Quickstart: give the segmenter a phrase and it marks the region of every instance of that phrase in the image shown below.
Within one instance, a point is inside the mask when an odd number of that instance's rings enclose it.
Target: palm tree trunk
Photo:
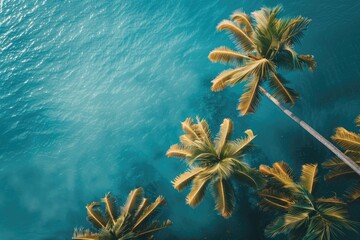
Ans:
[[[260,87],[260,91],[266,96],[278,107],[288,116],[292,119],[302,127],[315,138],[324,145],[331,151],[339,158],[351,168],[359,175],[360,175],[360,166],[358,165],[351,159],[347,156],[334,145],[326,139],[315,130],[302,120],[296,116],[290,111],[283,106],[280,102],[265,90],[264,88]]]

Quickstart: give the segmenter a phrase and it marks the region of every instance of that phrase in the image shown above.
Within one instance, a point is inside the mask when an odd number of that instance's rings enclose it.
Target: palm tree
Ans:
[[[116,206],[115,199],[109,193],[101,200],[105,206],[105,215],[99,208],[101,204],[98,202],[94,202],[86,206],[88,215],[88,219],[94,227],[100,231],[96,233],[93,233],[89,230],[75,229],[74,234],[72,239],[77,240],[86,240],[90,239],[105,240],[129,240],[138,239],[142,237],[147,237],[152,238],[151,234],[157,231],[164,229],[172,224],[170,220],[162,223],[157,220],[153,220],[160,207],[166,204],[165,199],[160,195],[152,204],[148,199],[143,197],[145,191],[141,188],[137,188],[129,193],[126,203],[118,210]]]
[[[225,47],[221,47],[214,50],[209,54],[209,59],[213,62],[218,62],[235,65],[235,68],[223,71],[212,81],[212,91],[219,91],[228,86],[233,86],[239,83],[246,82],[245,93],[241,96],[238,108],[243,115],[254,113],[259,105],[261,92],[266,96],[287,115],[323,144],[357,173],[360,175],[360,167],[344,154],[330,142],[302,120],[296,116],[281,104],[280,101],[293,105],[299,96],[292,88],[287,87],[287,81],[278,71],[279,69],[294,70],[302,70],[307,67],[312,71],[316,65],[313,55],[307,55],[297,54],[294,49],[294,45],[299,42],[311,20],[300,16],[290,19],[278,17],[282,9],[280,6],[271,9],[266,8],[253,12],[252,17],[242,12],[235,12],[231,17],[232,20],[224,20],[216,27],[220,31],[228,31],[231,35],[236,44],[238,51]],[[273,93],[273,96],[262,87],[267,82]]]
[[[350,158],[354,160],[360,166],[360,134],[349,131],[342,127],[336,129],[335,135],[332,136],[333,141],[335,141],[339,146],[345,150],[345,154]],[[326,168],[330,169],[330,171],[325,177],[326,180],[330,180],[341,177],[347,177],[359,179],[358,175],[354,171],[338,158],[335,157],[323,163],[323,165]],[[360,181],[358,181],[356,185],[350,188],[347,195],[349,199],[353,201],[360,198]],[[360,115],[355,119],[355,124],[360,128]]]
[[[292,175],[292,171],[286,163],[282,162],[275,162],[272,167],[261,165],[259,171],[268,177],[268,182],[266,187],[259,193],[263,200],[261,205],[264,210],[277,210],[279,214],[272,223],[267,226],[264,233],[268,237],[274,237],[280,234],[288,234],[288,239],[297,240],[303,239],[306,240],[323,240],[338,239],[348,230],[356,232],[356,223],[348,219],[347,214],[346,205],[343,201],[336,197],[326,198],[315,198],[313,195],[317,172],[317,164],[306,164],[302,166],[302,171],[299,183],[295,182]]]
[[[230,217],[234,211],[235,203],[235,196],[233,187],[231,183],[232,178],[237,179],[250,185],[256,188],[261,187],[263,180],[260,174],[256,170],[251,168],[243,160],[245,155],[252,147],[252,141],[255,137],[251,130],[245,130],[247,136],[233,141],[230,140],[233,129],[233,122],[229,119],[225,119],[221,125],[219,133],[215,139],[212,138],[209,127],[206,121],[198,118],[195,124],[191,118],[187,118],[182,124],[182,128],[185,134],[180,137],[180,144],[172,145],[167,152],[167,157],[176,157],[184,159],[185,163],[191,168],[187,171],[180,175],[172,182],[175,189],[181,191],[192,183],[191,190],[186,199],[187,204],[194,207],[202,201],[205,195],[207,187],[211,187],[216,204],[215,209],[225,218]]]

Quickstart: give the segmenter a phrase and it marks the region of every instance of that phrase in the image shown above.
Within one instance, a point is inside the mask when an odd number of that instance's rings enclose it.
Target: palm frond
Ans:
[[[231,15],[231,19],[241,27],[244,27],[245,29],[246,34],[251,38],[252,34],[253,34],[254,30],[252,26],[252,22],[251,17],[243,12],[237,11],[236,11]]]
[[[255,138],[256,136],[251,129],[249,129],[245,131],[246,137],[236,139],[236,140],[229,143],[230,147],[229,155],[235,157],[240,156],[247,152],[248,150],[252,148],[252,142]]]
[[[232,137],[231,136],[233,129],[233,124],[231,120],[229,119],[224,119],[222,124],[220,126],[220,130],[216,139],[215,142],[216,150],[219,157],[223,151],[223,149],[228,140]]]
[[[109,219],[111,219],[112,223],[114,224],[118,216],[117,210],[116,209],[115,198],[112,196],[111,195],[110,191],[109,193],[107,193],[103,199],[100,200],[105,203],[105,207],[106,213]]]
[[[232,214],[235,207],[235,196],[233,188],[230,183],[226,180],[220,177],[214,181],[213,188],[213,193],[215,198],[216,204],[216,205],[215,209],[220,212],[223,217],[225,218],[229,218]]]
[[[356,126],[360,126],[360,115],[356,118],[355,122]]]
[[[124,205],[121,209],[122,215],[126,216],[128,215],[133,216],[136,211],[142,202],[143,198],[144,192],[143,188],[136,188],[130,192],[126,201]]]
[[[249,167],[241,170],[237,170],[234,174],[236,178],[237,179],[241,182],[245,183],[251,186],[256,189],[260,189],[264,186],[266,181],[265,180],[259,172]]]
[[[194,127],[194,123],[192,118],[186,118],[186,120],[185,121],[181,123],[183,131],[188,134],[189,134],[189,136],[193,139],[195,139],[199,137],[193,128]]]
[[[346,205],[346,203],[340,199],[336,197],[332,197],[330,198],[319,198],[315,200],[315,202],[320,203],[336,204],[339,204]]]
[[[287,194],[286,193],[276,189],[268,188],[264,188],[263,190],[259,192],[259,196],[261,197],[262,201],[260,202],[260,206],[263,210],[278,209],[283,210],[281,211],[288,210],[294,203],[295,205],[295,201]]]
[[[311,21],[310,19],[299,16],[294,18],[293,18],[286,22],[286,25],[281,33],[282,38],[281,41],[292,45],[296,43],[299,43],[304,34],[303,32],[306,30]]]
[[[203,175],[199,175],[195,177],[190,193],[187,195],[186,199],[186,203],[192,207],[194,207],[198,205],[203,199],[205,196],[206,190],[209,183],[210,177],[208,176]]]
[[[281,76],[280,74],[272,72],[270,77],[269,80],[269,84],[270,88],[274,90],[274,97],[284,102],[289,104],[294,105],[296,100],[298,99],[298,94],[292,89],[285,86],[287,83],[286,79]]]
[[[358,151],[360,151],[360,134],[357,134],[349,131],[344,128],[340,127],[336,129],[336,131],[335,135],[331,137],[333,141],[334,141],[343,148],[347,150]]]
[[[97,208],[101,205],[100,204],[99,202],[92,202],[92,203],[87,205],[86,207],[88,215],[88,220],[92,223],[95,228],[105,228],[106,225],[108,221],[107,220],[101,211],[101,210]]]
[[[229,81],[232,79],[236,77],[236,80],[237,78],[238,82],[244,80],[245,76],[243,73],[240,77],[240,74],[244,72],[242,68],[235,68],[237,69],[232,69],[226,70],[220,73],[216,78],[212,80],[212,85],[211,90],[215,92],[223,90],[224,88],[228,86],[233,86],[230,84],[234,81]]]
[[[189,185],[193,179],[204,169],[200,168],[193,168],[178,176],[175,179],[172,183],[174,188],[178,190],[179,191],[181,191]]]
[[[280,234],[286,234],[292,231],[297,229],[303,225],[307,223],[309,216],[309,212],[305,211],[303,212],[299,211],[291,213],[287,213],[282,216],[278,217],[275,221],[266,227],[265,231],[265,235],[268,237],[274,237]]]
[[[312,55],[299,55],[297,56],[300,63],[300,64],[308,66],[308,67],[310,71],[314,71],[317,64],[315,60],[314,61],[314,56]]]
[[[278,162],[274,163],[272,168],[269,167],[265,165],[260,165],[259,170],[259,172],[267,176],[271,177],[278,182],[282,184],[284,188],[289,189],[290,189],[295,192],[299,192],[298,186],[294,181],[292,176],[291,173],[292,172],[289,166],[284,162]]]
[[[243,61],[247,59],[247,60],[251,59],[249,57],[245,55],[226,47],[219,47],[210,52],[209,56],[207,57],[213,62],[219,62],[227,64],[238,63],[243,63]]]
[[[351,201],[352,202],[357,200],[360,199],[360,182],[358,182],[352,186],[348,189],[346,191],[345,197]]]
[[[316,164],[306,164],[302,166],[302,173],[300,178],[300,182],[307,191],[311,194],[313,190],[315,181],[316,181],[316,176],[318,169],[318,165]]]
[[[260,100],[260,93],[258,89],[260,85],[261,79],[257,78],[259,77],[254,77],[254,79],[249,82],[246,86],[245,92],[241,97],[239,101],[240,103],[238,107],[239,112],[240,111],[243,116],[247,114],[250,114],[255,112],[259,104]]]
[[[197,118],[197,122],[198,122],[195,126],[196,131],[203,141],[205,141],[209,147],[212,147],[212,138],[210,129],[208,125],[208,124],[205,119],[200,119],[198,116]]]
[[[72,239],[75,240],[87,240],[98,239],[98,234],[94,233],[91,233],[91,231],[87,229],[87,230],[80,229],[76,229],[75,227]]]
[[[192,155],[190,151],[187,149],[178,144],[173,144],[166,153],[167,156],[170,157],[174,157],[183,158],[190,157]]]
[[[155,200],[155,202],[151,204],[143,211],[142,215],[138,218],[136,222],[132,228],[132,231],[136,232],[140,227],[145,225],[148,221],[158,213],[159,207],[160,207],[166,204],[164,197],[160,196]]]
[[[138,232],[136,236],[138,237],[158,231],[168,227],[172,225],[172,222],[169,220],[168,220],[164,222],[155,221],[150,224],[147,228],[139,232]]]
[[[242,29],[237,26],[231,21],[227,20],[223,20],[218,24],[217,29],[219,31],[227,30],[236,40],[237,47],[244,50],[246,52],[251,52],[255,49],[255,44],[251,38],[251,37],[247,35],[246,31]]]

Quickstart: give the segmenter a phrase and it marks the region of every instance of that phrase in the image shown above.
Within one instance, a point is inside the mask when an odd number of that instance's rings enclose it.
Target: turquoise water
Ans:
[[[294,88],[298,89],[302,99],[292,110],[326,137],[331,136],[334,128],[341,125],[354,131],[353,120],[360,110],[359,82],[360,43],[359,16],[360,2],[355,0],[293,1],[197,0],[166,0],[161,1],[129,0],[108,1],[104,0],[40,0],[27,0],[4,1],[0,17],[0,183],[0,239],[70,239],[74,227],[87,227],[85,204],[98,199],[110,191],[123,200],[132,188],[144,186],[148,196],[164,195],[169,202],[163,216],[175,222],[172,227],[158,234],[159,239],[262,239],[262,229],[267,220],[257,209],[254,193],[243,187],[238,188],[238,205],[235,215],[227,221],[213,211],[214,204],[210,194],[198,208],[192,209],[185,204],[186,191],[179,193],[172,189],[170,182],[174,177],[185,170],[186,166],[176,159],[166,159],[165,153],[169,146],[176,142],[181,133],[180,120],[198,115],[207,119],[215,133],[224,116],[234,118],[236,137],[249,127],[258,135],[256,140],[257,150],[247,158],[252,167],[285,159],[298,172],[302,163],[321,162],[330,158],[332,154],[273,106],[267,99],[263,99],[261,107],[256,114],[240,118],[235,110],[242,88],[232,88],[216,94],[210,91],[210,82],[225,66],[210,63],[206,56],[215,47],[231,44],[226,35],[215,31],[216,24],[239,8],[251,12],[263,6],[283,5],[287,15],[301,15],[314,19],[297,51],[314,54],[319,65],[314,73],[305,72],[288,74]],[[322,191],[332,193],[332,184],[323,184]],[[337,183],[336,188],[341,192],[345,187]]]

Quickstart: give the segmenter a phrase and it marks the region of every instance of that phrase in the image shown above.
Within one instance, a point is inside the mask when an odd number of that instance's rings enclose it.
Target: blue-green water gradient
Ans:
[[[304,72],[286,74],[302,98],[292,110],[326,137],[330,137],[335,127],[342,126],[355,131],[353,120],[360,112],[360,29],[360,2],[356,0],[291,1],[249,0],[68,0],[4,0],[0,19],[0,239],[70,239],[74,227],[88,227],[85,205],[102,197],[109,190],[123,201],[130,190],[142,185],[152,199],[161,193],[169,201],[162,218],[170,218],[175,224],[157,235],[159,239],[262,239],[262,229],[269,219],[257,210],[255,194],[244,187],[239,187],[237,211],[231,219],[225,220],[214,211],[214,203],[210,193],[199,207],[192,209],[185,204],[186,191],[179,193],[172,188],[170,181],[187,167],[177,159],[167,159],[165,153],[169,146],[177,142],[181,133],[180,120],[198,115],[207,119],[214,133],[225,116],[232,118],[235,124],[235,136],[239,136],[250,127],[256,135],[257,150],[246,159],[255,168],[261,163],[269,164],[284,159],[298,172],[302,163],[323,162],[333,155],[264,98],[256,114],[239,118],[236,108],[242,87],[236,87],[217,93],[210,92],[211,81],[225,66],[211,63],[207,58],[209,51],[219,46],[232,44],[225,34],[216,32],[216,24],[237,9],[251,12],[263,6],[283,5],[287,16],[301,15],[314,19],[300,45],[296,48],[297,52],[314,54],[319,66],[314,73]],[[333,195],[332,184],[322,184],[321,193]],[[345,182],[335,186],[340,193],[347,186]]]

